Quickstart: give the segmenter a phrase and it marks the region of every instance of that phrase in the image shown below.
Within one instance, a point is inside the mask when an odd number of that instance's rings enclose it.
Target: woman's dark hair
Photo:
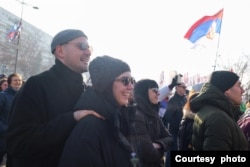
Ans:
[[[151,88],[158,88],[158,85],[156,81],[149,79],[142,79],[138,81],[137,81],[134,88],[134,98],[136,102],[138,98],[139,99],[141,99],[142,98],[146,100],[148,101],[146,102],[150,102],[148,95],[148,90]]]

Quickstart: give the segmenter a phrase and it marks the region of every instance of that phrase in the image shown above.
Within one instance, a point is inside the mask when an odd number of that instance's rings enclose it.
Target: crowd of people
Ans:
[[[21,75],[17,73],[12,73],[7,77],[6,75],[2,75],[1,79],[0,80],[1,85],[0,100],[0,164],[2,161],[6,161],[6,157],[7,159],[7,166],[12,166],[10,165],[11,161],[11,157],[9,157],[7,153],[6,140],[6,135],[7,131],[9,114],[11,111],[11,107],[13,99],[16,94],[22,86],[23,84],[23,80]]]
[[[89,45],[87,36],[83,31],[75,29],[66,29],[56,34],[51,43],[51,52],[55,57],[55,64],[48,70],[30,77],[24,84],[20,74],[0,75],[0,163],[6,160],[6,167],[100,167],[104,166],[113,167],[171,167],[171,151],[212,151],[216,150],[233,151],[249,150],[250,134],[250,100],[246,106],[245,112],[241,111],[243,89],[238,75],[229,71],[216,71],[212,72],[209,80],[198,89],[188,90],[184,82],[179,82],[179,75],[175,76],[170,84],[159,88],[157,81],[147,78],[136,81],[133,77],[133,71],[127,62],[108,55],[100,55],[90,61],[92,51]],[[81,75],[89,71],[91,84],[85,83]]]

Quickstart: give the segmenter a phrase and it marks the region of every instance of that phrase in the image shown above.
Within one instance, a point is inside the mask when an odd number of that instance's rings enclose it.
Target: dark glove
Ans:
[[[183,75],[179,74],[175,76],[172,80],[171,84],[168,85],[169,89],[171,89],[172,91],[173,87],[174,87],[180,84],[179,82],[178,84],[178,77],[183,77],[181,76]]]

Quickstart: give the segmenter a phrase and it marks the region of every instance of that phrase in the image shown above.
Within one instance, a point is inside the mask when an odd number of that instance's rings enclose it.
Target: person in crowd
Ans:
[[[178,135],[177,142],[178,140],[178,150],[184,151],[183,150],[187,151],[191,151],[192,149],[192,138],[193,124],[195,113],[195,112],[190,106],[190,101],[195,98],[198,94],[198,92],[191,90],[188,95],[186,104],[184,105],[183,110],[183,117],[180,123]]]
[[[190,101],[196,97],[200,91],[204,83],[199,83],[194,85],[193,85],[191,89],[187,95],[187,101],[183,108],[183,117],[180,123],[178,135],[177,142],[178,140],[178,150],[182,150],[191,151],[192,149],[192,139],[193,127],[194,117],[196,113],[191,107],[190,105]]]
[[[159,112],[158,114],[162,120],[164,116],[166,111],[169,98],[170,95],[168,96],[163,100],[159,102]]]
[[[8,75],[3,74],[0,74],[0,80],[5,79],[9,78],[6,76]]]
[[[161,119],[158,114],[159,106],[158,98],[159,94],[159,89],[158,85],[154,80],[148,79],[143,79],[138,81],[135,85],[134,92],[134,96],[136,104],[135,127],[136,137],[137,135],[136,141],[137,151],[140,162],[141,167],[164,167],[164,153],[169,150],[173,142],[173,140],[170,134],[164,125]]]
[[[240,127],[242,130],[248,142],[248,150],[250,150],[250,100],[248,100],[248,102],[246,104],[246,111],[244,113],[237,122]]]
[[[56,34],[52,40],[51,45],[51,51],[55,58],[55,64],[48,70],[29,78],[18,92],[13,101],[8,129],[7,132],[7,152],[11,155],[13,162],[13,167],[57,167],[65,142],[72,130],[80,119],[89,114],[93,114],[98,117],[102,118],[100,115],[90,110],[73,110],[75,104],[85,89],[85,84],[83,81],[82,73],[87,72],[88,70],[88,64],[91,54],[88,42],[88,38],[83,31],[75,29],[66,29]]]
[[[178,77],[180,77],[183,75],[179,74],[174,77],[169,85],[166,85],[160,88],[159,91],[158,101],[160,102],[159,113],[158,113],[161,118],[163,119],[164,116],[167,108],[167,104],[170,96],[172,95],[172,91],[175,86],[178,85]]]
[[[7,81],[8,77],[4,74],[0,74],[0,92],[8,88],[8,82]]]
[[[8,119],[12,103],[14,97],[19,89],[21,88],[22,84],[22,77],[20,74],[16,73],[13,73],[8,76],[7,80],[8,86],[9,84],[8,88],[0,92],[0,165],[2,161],[7,152],[6,145],[6,133],[8,125]],[[9,157],[7,154],[7,166],[11,166],[10,165],[11,162]]]
[[[227,151],[234,150],[247,150],[247,141],[241,129],[237,124],[237,122],[242,113],[240,111],[238,107],[242,100],[242,94],[244,93],[244,89],[242,88],[241,83],[238,76],[234,72],[228,71],[213,71],[207,83],[204,84],[201,91],[197,97],[190,102],[190,106],[193,111],[198,111],[194,118],[193,133],[192,140],[193,150],[223,150]]]
[[[168,128],[173,138],[173,144],[170,150],[166,154],[166,161],[165,166],[167,167],[171,166],[170,161],[170,155],[172,150],[178,150],[177,145],[177,139],[179,128],[180,123],[183,116],[183,112],[182,111],[183,107],[186,102],[186,86],[184,82],[181,82],[175,86],[175,90],[176,90],[173,96],[169,98],[167,109],[163,118],[164,125]]]
[[[4,78],[0,80],[0,92],[3,91],[8,88],[8,86],[7,77],[6,79]]]
[[[136,154],[133,143],[131,143],[133,114],[134,112],[128,107],[129,97],[134,87],[134,79],[131,75],[131,71],[129,65],[125,62],[119,59],[104,55],[102,56],[98,56],[91,61],[89,67],[90,78],[93,85],[86,88],[88,89],[81,96],[75,107],[76,110],[80,109],[93,110],[97,112],[105,118],[105,120],[99,119],[93,116],[89,116],[79,121],[70,135],[67,140],[60,160],[59,167],[133,167],[131,162]]]
[[[160,88],[159,91],[160,93],[158,97],[158,101],[160,102],[169,97],[170,96],[173,89],[173,88],[179,84],[181,83],[178,83],[179,77],[183,77],[182,76],[181,74],[177,74],[174,78],[173,76],[171,83],[168,85],[166,85]]]

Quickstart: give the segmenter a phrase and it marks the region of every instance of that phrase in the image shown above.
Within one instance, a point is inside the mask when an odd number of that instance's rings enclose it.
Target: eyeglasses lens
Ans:
[[[158,92],[159,94],[159,90],[160,89],[156,88],[151,89],[153,90],[153,92],[157,94]]]
[[[126,86],[130,85],[129,84],[130,82],[133,86],[135,83],[135,82],[134,78],[130,77],[132,78],[126,77],[123,78],[122,77],[120,81]]]
[[[86,50],[90,48],[90,46],[89,45],[85,43],[81,43],[80,47],[82,50]]]

